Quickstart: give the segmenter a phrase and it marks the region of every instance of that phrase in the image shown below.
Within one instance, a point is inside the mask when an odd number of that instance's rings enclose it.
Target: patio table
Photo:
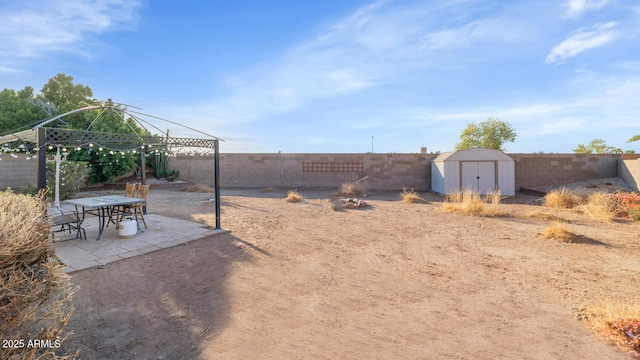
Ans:
[[[107,220],[112,222],[111,218],[113,210],[116,206],[127,205],[132,205],[142,203],[146,203],[146,199],[128,197],[119,195],[108,195],[106,196],[102,196],[85,198],[71,199],[65,201],[65,203],[75,205],[77,210],[79,206],[82,207],[82,216],[80,222],[81,225],[84,220],[86,212],[87,213],[98,216],[99,226],[99,232],[96,240],[100,240],[102,234]]]

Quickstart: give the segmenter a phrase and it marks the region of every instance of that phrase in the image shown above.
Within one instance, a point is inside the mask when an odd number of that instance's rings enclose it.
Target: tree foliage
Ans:
[[[503,143],[516,141],[515,140],[518,134],[509,123],[500,120],[496,118],[488,118],[487,120],[479,123],[471,123],[465,128],[460,136],[461,142],[454,147],[458,150],[480,147],[500,150],[504,150]]]
[[[33,88],[28,86],[17,92],[10,89],[5,89],[0,92],[0,134],[4,134],[37,122],[41,120],[46,119],[49,115],[45,109],[35,103],[35,97],[33,94]]]
[[[7,89],[0,92],[0,134],[11,131],[23,126],[33,125],[54,115],[58,115],[96,103],[90,86],[73,83],[73,77],[59,72],[43,86],[40,95],[34,95],[34,89],[29,86],[17,92]],[[47,126],[64,126],[72,129],[127,134],[150,135],[131,118],[128,117],[114,105],[107,112],[103,109],[91,110],[68,115],[61,121]],[[71,150],[68,157],[68,161],[80,161],[89,163],[91,169],[90,182],[101,182],[113,180],[114,177],[122,175],[136,167],[139,162],[139,155],[134,153],[125,153],[104,151],[100,152],[95,149],[84,149],[80,151]]]
[[[64,73],[58,73],[45,84],[41,90],[43,96],[49,104],[54,106],[60,114],[91,104],[94,101],[90,98],[93,96],[92,90],[87,86],[79,84],[73,84],[73,77],[65,75]]]
[[[583,154],[619,154],[623,153],[622,149],[606,145],[605,141],[601,139],[594,139],[588,145],[579,144],[577,148],[573,149],[574,153]]]

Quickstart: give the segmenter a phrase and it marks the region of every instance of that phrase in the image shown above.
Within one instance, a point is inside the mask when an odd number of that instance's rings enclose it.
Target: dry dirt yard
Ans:
[[[470,217],[441,211],[441,198],[427,193],[425,204],[400,203],[398,192],[374,192],[365,199],[371,207],[334,212],[327,199],[331,191],[299,190],[306,200],[299,203],[285,203],[286,190],[272,191],[222,189],[222,225],[228,233],[72,274],[72,281],[81,288],[74,296],[75,312],[67,328],[75,333],[62,343],[65,349],[81,349],[81,359],[498,359],[627,359],[628,355],[594,337],[577,315],[580,307],[613,300],[633,301],[637,299],[640,270],[640,224],[627,221],[605,224],[568,211],[558,212],[542,209],[534,196],[522,195],[501,205],[510,216],[495,218]],[[214,225],[213,202],[205,202],[212,194],[153,189],[149,196],[149,212]],[[563,216],[581,239],[577,244],[539,238],[548,221],[523,216],[536,209]]]

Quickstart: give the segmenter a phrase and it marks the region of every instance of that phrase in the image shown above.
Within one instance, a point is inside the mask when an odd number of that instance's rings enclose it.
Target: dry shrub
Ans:
[[[599,336],[606,341],[612,342],[629,353],[629,355],[640,358],[640,301],[633,304],[626,304],[619,301],[612,303],[599,305],[581,309],[580,317],[585,320],[592,332]]]
[[[554,190],[546,194],[543,200],[543,205],[547,207],[559,209],[570,209],[581,203],[580,197],[572,193],[564,188],[559,189],[561,190]]]
[[[293,189],[295,190],[289,190],[287,197],[285,200],[292,203],[299,202],[303,200],[303,197],[299,194],[297,190]]]
[[[208,185],[200,184],[196,184],[198,185],[191,185],[187,186],[184,190],[186,192],[193,192],[210,193],[214,193],[216,189],[214,189]]]
[[[344,205],[343,201],[339,198],[330,198],[329,201],[331,210],[336,211],[343,211],[344,209]]]
[[[463,191],[459,191],[445,196],[445,201],[443,204],[443,210],[449,212],[457,212],[465,215],[486,216],[504,216],[505,214],[499,207],[499,203],[501,199],[501,195],[500,191],[495,191],[483,196],[476,192],[470,189]]]
[[[56,347],[60,345],[63,339],[61,330],[68,321],[73,310],[68,305],[74,291],[67,275],[63,273],[64,265],[60,262],[50,237],[51,222],[46,218],[46,206],[41,197],[15,194],[9,191],[0,192],[0,280],[0,332],[3,340],[24,340],[23,346],[0,348],[0,359],[31,359],[40,358],[57,359],[74,358],[76,355],[64,356],[56,354]],[[51,346],[28,346],[28,341],[40,340]]]
[[[424,202],[425,200],[416,192],[412,189],[409,190],[405,187],[403,187],[402,191],[400,194],[401,201],[407,203],[413,203]]]
[[[566,224],[560,221],[552,221],[550,226],[544,230],[541,234],[542,237],[548,239],[555,239],[560,240],[564,242],[573,242],[577,238],[576,234],[572,233],[566,226]]]
[[[589,195],[587,202],[578,206],[577,210],[588,215],[597,220],[610,222],[615,218],[616,212],[616,204],[614,199],[611,194],[609,194],[602,192],[596,192]]]
[[[338,192],[338,196],[345,197],[359,197],[365,195],[368,191],[368,186],[369,178],[368,176],[358,179],[357,180],[355,176],[350,180],[345,181],[341,186]]]
[[[275,192],[278,190],[273,187],[268,187],[262,190],[261,191],[261,192],[266,193]]]
[[[616,213],[616,204],[612,195],[602,192],[596,192],[589,195],[579,195],[572,193],[564,188],[547,193],[543,200],[543,205],[547,207],[558,209],[572,209],[582,214],[586,214],[595,219],[608,222],[614,220]]]

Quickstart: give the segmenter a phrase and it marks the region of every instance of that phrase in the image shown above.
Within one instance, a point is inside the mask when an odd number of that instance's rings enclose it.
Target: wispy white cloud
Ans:
[[[587,50],[603,46],[619,37],[619,33],[615,29],[617,22],[609,22],[602,24],[595,25],[592,31],[586,31],[582,30],[575,33],[552,49],[545,59],[545,63],[558,63],[575,56]]]
[[[425,2],[410,5],[392,5],[387,1],[378,1],[328,25],[314,37],[293,46],[281,56],[241,73],[229,75],[227,79],[230,95],[210,104],[211,112],[236,121],[247,122],[266,116],[294,111],[311,101],[358,93],[391,82],[427,67],[435,51],[440,54],[444,51],[491,43],[502,44],[521,41],[531,36],[531,29],[524,22],[496,13],[486,17],[459,20],[461,11],[470,11],[468,0],[444,4]],[[442,16],[456,16],[456,24],[444,30],[439,26]]]
[[[595,133],[606,130],[611,130],[616,127],[637,127],[637,120],[634,114],[640,113],[640,78],[590,78],[591,82],[586,86],[594,90],[587,93],[574,94],[563,99],[544,99],[529,102],[497,104],[488,106],[463,106],[455,110],[414,107],[410,109],[399,110],[404,118],[416,120],[404,124],[413,127],[427,124],[433,127],[455,123],[464,124],[476,121],[482,121],[489,117],[495,117],[511,123],[523,136],[530,137],[552,133],[557,134],[567,133],[573,130],[589,130]]]
[[[473,44],[485,42],[517,42],[522,41],[532,36],[531,29],[525,30],[523,23],[517,24],[514,19],[499,17],[500,18],[484,19],[470,22],[459,27],[446,29],[427,33],[421,40],[425,47],[430,50],[437,50],[468,47]],[[505,27],[514,31],[504,31]]]
[[[0,65],[0,73],[15,73],[20,72],[20,70],[8,66]]]
[[[10,0],[0,5],[0,54],[6,57],[32,57],[39,56],[52,51],[68,51],[86,54],[86,41],[91,34],[101,34],[118,27],[129,26],[136,17],[135,11],[140,5],[139,0],[80,0],[76,1],[54,0],[39,0],[26,2]]]
[[[606,6],[609,2],[609,0],[568,0],[565,5],[566,9],[566,15],[570,17],[576,17],[588,11],[598,10]]]

